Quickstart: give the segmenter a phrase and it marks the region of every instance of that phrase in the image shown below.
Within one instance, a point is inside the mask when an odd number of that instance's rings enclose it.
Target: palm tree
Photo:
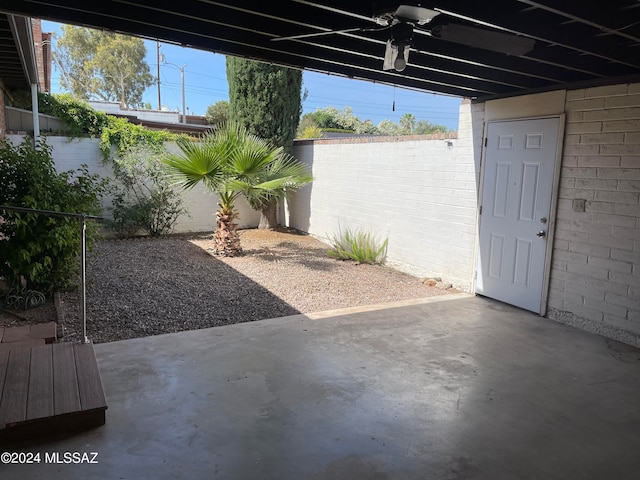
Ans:
[[[168,155],[164,161],[171,175],[182,188],[189,189],[201,182],[211,191],[218,193],[220,199],[216,216],[216,230],[214,234],[214,252],[219,255],[232,256],[240,254],[242,250],[235,220],[238,216],[235,210],[235,200],[244,193],[253,209],[261,209],[263,217],[273,207],[275,213],[275,204],[290,191],[310,182],[312,178],[304,165],[285,153],[282,147],[274,147],[264,140],[248,133],[244,127],[235,123],[228,123],[217,128],[198,142],[182,138],[177,141],[180,150],[179,154]]]

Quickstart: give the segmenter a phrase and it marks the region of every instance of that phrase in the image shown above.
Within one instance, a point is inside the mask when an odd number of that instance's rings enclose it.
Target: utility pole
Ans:
[[[160,58],[161,58],[163,63],[167,65],[171,65],[179,69],[181,73],[181,77],[182,99],[182,124],[186,123],[186,109],[185,104],[186,106],[185,97],[185,68],[188,66],[185,64],[181,67],[177,65],[166,61],[163,54]],[[158,62],[158,66],[159,64],[161,62]]]
[[[158,106],[158,110],[161,111],[162,109],[161,102],[160,73],[160,45],[158,40],[156,40],[156,44],[157,64],[157,84]]]
[[[182,119],[182,123],[184,124],[188,123],[186,121],[185,96],[185,81],[184,74],[185,68],[187,65],[185,64],[180,68],[181,72],[182,94],[182,110],[183,114]]]

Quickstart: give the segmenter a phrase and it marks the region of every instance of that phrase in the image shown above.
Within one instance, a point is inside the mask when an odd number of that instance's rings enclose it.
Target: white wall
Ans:
[[[567,118],[557,216],[558,220],[554,246],[548,316],[640,347],[640,84],[636,83],[567,91],[566,108]]]
[[[70,139],[66,137],[49,136],[46,141],[53,149],[52,153],[55,164],[58,171],[77,170],[83,163],[88,166],[90,173],[94,173],[106,178],[112,178],[113,172],[110,166],[103,163],[99,147],[100,139],[84,138]],[[200,185],[185,195],[185,205],[189,211],[189,216],[180,216],[173,233],[208,232],[215,230],[215,214],[218,200],[217,196],[210,193]],[[251,209],[243,198],[235,204],[239,214],[238,224],[240,228],[249,228],[257,226],[259,219],[259,213]],[[110,218],[111,198],[105,198],[103,202],[105,216]],[[22,142],[23,137],[15,134],[6,136],[15,144]],[[175,145],[168,144],[168,149],[176,149]]]
[[[566,120],[554,236],[548,298],[547,317],[640,347],[640,83],[615,85],[568,91],[558,91],[486,102],[483,107],[474,104],[474,131],[488,121],[566,113]]]
[[[346,139],[328,139],[296,142],[293,155],[311,167],[315,182],[291,196],[288,203],[287,224],[325,240],[336,234],[340,228],[362,228],[389,240],[387,263],[416,276],[438,276],[464,289],[471,289],[476,226],[477,192],[477,166],[474,160],[469,103],[461,106],[462,116],[469,116],[469,122],[461,125],[460,140],[453,139],[451,149],[444,139],[430,139],[426,136],[392,137],[366,137]]]

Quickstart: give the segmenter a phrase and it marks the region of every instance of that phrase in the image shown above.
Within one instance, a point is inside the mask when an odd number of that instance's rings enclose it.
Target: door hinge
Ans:
[[[482,215],[482,206],[483,205],[479,206],[479,215]]]
[[[488,145],[488,137],[485,137],[484,142],[484,147],[486,148]]]

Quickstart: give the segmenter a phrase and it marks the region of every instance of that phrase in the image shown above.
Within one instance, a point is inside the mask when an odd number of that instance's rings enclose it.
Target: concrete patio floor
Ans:
[[[640,475],[640,350],[568,327],[492,300],[457,295],[394,308],[348,312],[332,316],[299,316],[95,345],[109,406],[105,427],[29,446],[0,447],[4,450],[41,453],[41,463],[33,465],[0,465],[0,479],[15,479],[331,479],[637,479]],[[96,464],[45,463],[45,455],[54,452],[63,460],[65,452],[97,453]]]

